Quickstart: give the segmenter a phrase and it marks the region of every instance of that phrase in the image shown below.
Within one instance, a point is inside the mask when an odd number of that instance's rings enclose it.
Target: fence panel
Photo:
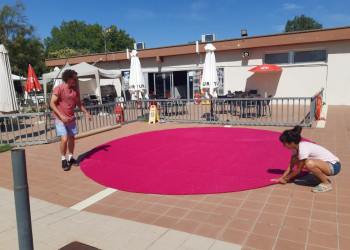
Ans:
[[[150,105],[156,105],[159,116],[160,122],[208,123],[213,124],[240,125],[281,126],[312,126],[317,109],[317,95],[323,96],[323,88],[312,97],[268,98],[217,98],[209,100],[205,99],[170,99],[129,101],[89,106],[85,106],[86,110],[90,113],[92,117],[91,122],[84,113],[77,109],[75,111],[76,121],[79,133],[85,132],[101,128],[114,126],[118,124],[125,124],[137,121],[148,121]],[[59,140],[55,128],[55,123],[52,111],[47,112],[4,115],[0,115],[0,119],[1,145],[8,144],[16,146],[22,146],[54,142]]]

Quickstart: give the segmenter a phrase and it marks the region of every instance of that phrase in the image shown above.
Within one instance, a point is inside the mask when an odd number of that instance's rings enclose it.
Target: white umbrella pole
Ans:
[[[265,75],[265,98],[267,98],[267,79]]]
[[[35,98],[37,106],[38,108],[39,104],[38,106],[38,100],[36,94],[36,90],[34,91],[35,95]]]

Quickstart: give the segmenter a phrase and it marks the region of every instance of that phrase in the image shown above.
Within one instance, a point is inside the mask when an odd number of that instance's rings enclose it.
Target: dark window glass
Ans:
[[[205,35],[205,42],[210,42],[214,40],[213,35]]]
[[[288,63],[288,52],[284,52],[286,53],[279,53],[269,54],[265,54],[265,63],[268,64],[284,64]]]
[[[326,50],[315,50],[313,51],[304,51],[294,52],[294,63],[313,62],[326,62],[327,60],[327,55]]]

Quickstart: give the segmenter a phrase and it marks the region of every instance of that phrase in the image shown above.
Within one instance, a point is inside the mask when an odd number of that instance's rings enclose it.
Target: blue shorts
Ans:
[[[328,163],[329,166],[331,171],[331,175],[336,175],[340,172],[341,168],[341,165],[339,161],[337,162],[334,164],[333,164],[329,162]]]
[[[55,119],[56,132],[58,136],[66,135],[70,136],[74,136],[79,133],[78,132],[77,128],[76,123],[71,124],[68,126],[64,125],[59,119]]]

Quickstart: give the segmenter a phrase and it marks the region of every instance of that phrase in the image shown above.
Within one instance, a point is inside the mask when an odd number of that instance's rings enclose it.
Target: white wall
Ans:
[[[224,90],[226,94],[229,91],[245,91],[256,88],[263,97],[266,89],[268,95],[272,95],[275,97],[310,97],[322,88],[325,88],[324,97],[324,101],[329,105],[350,105],[350,41],[340,41],[338,42],[308,44],[289,46],[281,46],[249,49],[250,53],[250,58],[242,58],[242,52],[247,50],[223,51],[215,52],[217,64],[217,67],[223,67],[225,76],[224,83]],[[250,69],[263,63],[263,58],[265,53],[273,53],[303,50],[316,50],[319,49],[326,49],[328,53],[328,61],[324,63],[316,63],[294,64],[278,65],[284,70],[280,73],[262,74],[249,72]],[[169,72],[183,70],[194,70],[203,69],[203,65],[205,58],[205,53],[198,54],[194,54],[188,55],[165,57],[163,62],[156,62],[155,58],[140,59],[143,72]],[[106,64],[104,68],[111,69],[129,70],[130,65],[130,61],[125,61],[121,62],[114,62]]]
[[[90,95],[94,95],[99,96],[99,91],[98,93],[96,79],[92,78],[79,78],[79,85],[80,99],[87,98],[89,98]]]
[[[263,96],[266,88],[268,94],[278,97],[310,97],[322,88],[324,88],[324,101],[329,105],[350,105],[350,100],[349,96],[350,90],[350,41],[341,41],[337,42],[310,44],[306,45],[284,46],[250,49],[250,58],[242,58],[242,54],[243,50],[227,52],[220,52],[216,53],[217,65],[225,67],[225,94],[228,90],[233,91],[239,90],[244,91],[252,89],[257,89]],[[293,64],[279,65],[282,69],[281,73],[262,74],[249,72],[248,70],[263,63],[263,57],[265,53],[273,53],[302,50],[314,50],[317,49],[326,49],[328,53],[328,61],[324,63],[315,63]]]
[[[350,105],[350,99],[349,95],[350,91],[350,41],[343,41],[341,42],[333,43],[329,46],[328,51],[328,75],[326,89],[326,100],[327,104],[334,105]]]

